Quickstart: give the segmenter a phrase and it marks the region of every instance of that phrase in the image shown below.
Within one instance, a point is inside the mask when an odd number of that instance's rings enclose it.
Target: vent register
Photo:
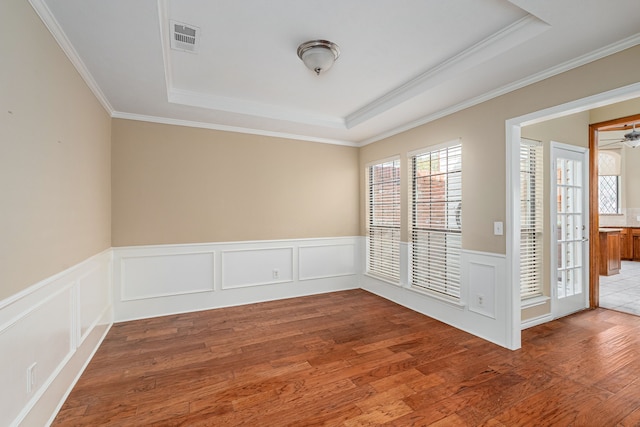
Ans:
[[[194,53],[198,51],[200,35],[200,28],[195,26],[171,20],[170,22],[171,34],[171,49]]]

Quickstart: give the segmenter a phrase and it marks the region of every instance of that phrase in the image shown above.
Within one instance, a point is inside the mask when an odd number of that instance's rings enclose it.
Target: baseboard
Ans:
[[[359,284],[361,237],[350,237],[301,239],[173,245],[163,245],[114,248],[114,309],[116,322],[225,307],[358,288]]]
[[[361,288],[394,302],[504,347],[510,348],[511,344],[509,337],[508,319],[506,305],[506,290],[505,259],[504,255],[474,251],[462,251],[462,260],[461,297],[459,301],[452,301],[427,293],[412,289],[410,283],[391,284],[367,275],[362,275]],[[409,263],[407,259],[400,259],[401,277],[406,277],[409,283],[409,274],[401,270],[408,268]],[[401,251],[401,256],[410,256],[410,247],[408,251]],[[480,305],[477,295],[483,295],[483,300]]]
[[[553,314],[549,313],[543,315],[532,318],[522,321],[521,326],[521,330],[522,330],[549,322],[553,320],[554,320]]]
[[[113,321],[111,283],[112,253],[109,249],[26,289],[18,294],[0,302],[0,369],[0,425],[14,426],[23,425],[46,425],[50,423],[80,374],[98,347]]]

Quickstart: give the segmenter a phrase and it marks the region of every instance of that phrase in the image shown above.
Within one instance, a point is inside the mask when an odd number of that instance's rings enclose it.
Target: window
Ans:
[[[537,141],[522,139],[520,149],[520,191],[521,195],[520,220],[520,295],[522,300],[542,295],[543,275],[543,145]]]
[[[434,150],[413,155],[410,158],[412,170],[412,195],[411,228],[412,249],[411,256],[411,287],[435,292],[456,299],[460,299],[461,246],[462,234],[461,220],[462,198],[462,146],[457,142]]]
[[[607,175],[600,175],[598,178],[599,202],[599,214],[617,214],[620,212],[619,195],[619,176]]]
[[[385,279],[395,282],[399,282],[399,254],[400,232],[400,159],[394,159],[371,165],[367,168],[368,188],[368,245],[367,272]]]
[[[620,183],[621,155],[620,150],[612,149],[598,151],[598,184],[599,214],[618,214],[621,212],[620,193]]]

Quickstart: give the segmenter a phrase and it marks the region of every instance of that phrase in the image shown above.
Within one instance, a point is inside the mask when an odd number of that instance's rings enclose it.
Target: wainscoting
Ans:
[[[24,425],[37,426],[49,424],[73,385],[96,350],[112,324],[111,265],[111,249],[40,282],[0,303],[0,426]]]
[[[368,275],[362,275],[361,288],[428,316],[507,348],[512,348],[508,306],[505,260],[505,255],[471,251],[462,251],[461,299],[459,303],[440,298],[436,295],[414,289],[408,282],[408,258],[410,251],[407,244],[403,243],[400,251],[401,283],[393,284]]]
[[[245,304],[357,288],[359,284],[358,276],[362,270],[360,262],[360,237],[301,239],[268,241],[172,245],[146,246],[114,248],[114,304],[116,321],[122,321]]]
[[[15,426],[48,425],[114,322],[233,306],[344,290],[361,288],[416,311],[503,346],[510,348],[509,309],[504,256],[463,250],[462,299],[455,303],[411,288],[408,283],[408,244],[401,245],[401,284],[391,284],[365,274],[366,237],[350,237],[244,242],[144,246],[112,248],[37,284],[0,303],[0,425]]]

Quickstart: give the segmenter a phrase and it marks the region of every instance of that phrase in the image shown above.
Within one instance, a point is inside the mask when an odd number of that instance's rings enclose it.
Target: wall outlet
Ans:
[[[37,364],[35,361],[34,363],[30,365],[27,369],[27,393],[30,393],[35,389],[36,385],[36,368]]]
[[[279,269],[273,269],[272,272],[273,279],[279,279]]]
[[[484,305],[484,296],[479,294],[477,295],[476,296],[476,302],[479,307],[483,307]]]

